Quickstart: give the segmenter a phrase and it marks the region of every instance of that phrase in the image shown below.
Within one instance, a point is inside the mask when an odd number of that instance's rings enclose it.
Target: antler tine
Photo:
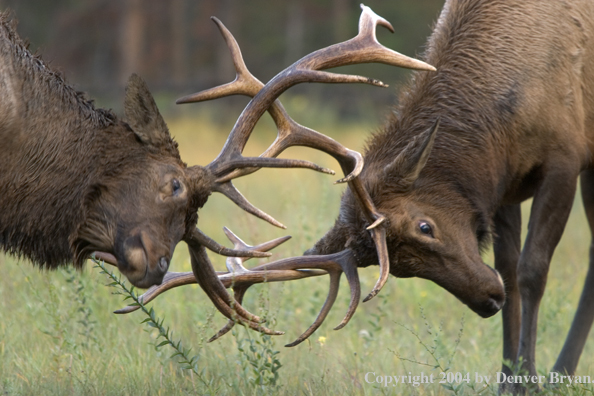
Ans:
[[[240,252],[267,252],[287,241],[292,237],[288,236],[280,237],[275,239],[255,246],[248,245],[243,241],[228,228],[227,227],[223,227],[224,232],[228,238],[234,245],[235,249]],[[233,256],[242,262],[242,263],[256,256],[241,255]]]
[[[228,333],[234,326],[236,322],[235,320],[229,320],[220,330],[207,341],[209,343],[214,341],[218,339]],[[250,285],[234,288],[234,297],[236,301],[241,305],[243,301],[243,297]]]
[[[260,245],[260,249],[251,249],[241,250],[229,249],[219,244],[206,235],[200,230],[196,228],[193,234],[193,238],[212,251],[221,255],[237,257],[242,256],[246,260],[252,257],[268,257],[272,255],[268,251],[291,238],[287,237],[278,238],[265,244]],[[152,286],[143,294],[139,298],[144,304],[148,303],[158,296],[166,291],[179,286],[198,283],[192,272],[186,272],[182,273],[176,272],[167,272],[161,284]],[[131,305],[115,311],[116,314],[125,314],[138,310],[139,306]],[[96,257],[111,264],[109,255],[97,252]],[[225,227],[226,232],[229,230]],[[230,287],[226,284],[225,287]]]
[[[371,234],[375,244],[380,268],[380,275],[374,287],[367,297],[362,302],[367,302],[376,296],[386,283],[389,276],[389,257],[387,248],[385,227],[383,226],[371,229]]]
[[[325,275],[327,271],[307,270],[276,270],[260,271],[256,268],[244,274],[231,274],[228,272],[216,272],[225,288],[241,285],[246,285],[250,286],[257,283],[276,282],[301,279],[309,277]],[[181,286],[198,283],[193,272],[167,272],[161,285],[156,286],[152,286],[143,294],[138,298],[145,304],[147,304],[163,293],[171,289]],[[135,305],[132,305],[113,311],[117,314],[127,314],[135,311],[140,308]]]
[[[238,206],[247,212],[256,216],[279,228],[286,229],[286,226],[281,223],[266,213],[252,205],[234,186],[231,181],[223,183],[214,183],[214,191],[224,194],[224,195]]]
[[[202,245],[196,239],[190,249],[192,257],[192,266],[195,278],[217,308],[222,313],[227,317],[232,318],[253,329],[271,335],[279,335],[284,333],[270,330],[265,327],[258,324],[263,321],[257,316],[252,314],[246,310],[239,304],[235,303],[226,292],[225,288],[218,279]],[[189,280],[187,274],[174,273],[171,275],[167,274],[161,285],[152,287],[144,294],[139,297],[143,303],[147,303],[165,291],[175,287],[195,282]],[[138,309],[138,306],[129,306],[113,312],[119,314],[129,313]],[[105,255],[100,254],[96,254],[96,257],[101,260],[108,259],[107,263],[114,265],[109,254]],[[203,261],[199,263],[195,263],[194,255],[200,257]]]
[[[233,82],[217,87],[198,92],[181,98],[176,101],[176,104],[190,103],[210,100],[233,95],[239,95],[254,96],[265,85],[250,73],[246,66],[242,56],[241,51],[237,42],[231,33],[219,19],[215,17],[211,17],[219,29],[229,49],[236,72],[236,77]]]
[[[171,289],[181,286],[191,284],[196,284],[197,280],[192,272],[170,272],[166,273],[162,283],[158,285],[151,286],[146,292],[139,296],[139,300],[144,304],[147,304],[163,293]],[[135,311],[141,308],[137,305],[130,305],[113,312],[116,314],[127,314]]]
[[[268,331],[268,329],[259,326],[256,322],[261,322],[260,318],[245,310],[240,304],[236,304],[226,291],[224,286],[219,279],[206,253],[204,244],[213,244],[215,248],[218,248],[218,244],[202,233],[199,229],[195,228],[190,237],[185,239],[190,251],[192,267],[195,278],[210,299],[220,312],[229,318],[233,317],[245,323],[252,328],[259,330]],[[172,288],[188,283],[188,278],[183,276],[170,276],[159,286],[148,293],[148,297],[154,298],[163,292]],[[250,257],[255,255],[250,251],[238,251],[225,248],[221,246],[223,253],[237,253],[244,256]],[[267,244],[271,248],[289,239],[285,237],[277,239],[276,244]],[[134,310],[129,308],[122,309],[117,313],[127,313]],[[261,254],[263,249],[259,249]],[[144,300],[144,295],[140,297]]]
[[[196,228],[194,235],[197,240],[203,245],[210,250],[220,255],[226,256],[239,257],[269,257],[273,254],[266,252],[271,249],[256,251],[258,250],[238,250],[226,248],[225,246],[221,245],[203,233],[200,229]]]
[[[344,251],[329,255],[319,256],[306,256],[289,258],[276,261],[271,263],[259,265],[251,270],[252,273],[257,272],[268,271],[275,273],[285,270],[291,270],[295,272],[300,272],[306,269],[320,269],[330,273],[330,286],[328,295],[324,304],[313,324],[299,337],[293,342],[286,345],[287,347],[296,346],[307,338],[322,324],[333,305],[339,288],[340,275],[344,272],[350,285],[351,297],[349,307],[345,316],[339,325],[334,330],[338,330],[345,326],[354,314],[358,305],[360,296],[360,283],[358,275],[356,261],[349,248]]]
[[[218,310],[229,319],[234,319],[243,324],[253,329],[270,334],[283,334],[268,329],[258,324],[263,321],[257,316],[250,313],[239,304],[231,298],[215,272],[203,246],[194,238],[189,238],[186,242],[189,248],[191,258],[192,270],[199,284]]]
[[[336,270],[332,271],[329,271],[330,279],[330,283],[329,292],[325,301],[318,315],[312,325],[293,342],[285,345],[285,347],[291,347],[295,346],[299,344],[309,337],[314,332],[319,328],[327,316],[331,309],[335,301],[337,296],[340,283],[340,278],[341,272]]]
[[[322,269],[330,274],[330,286],[327,298],[314,323],[300,336],[293,342],[285,346],[289,347],[296,346],[310,336],[324,321],[331,309],[336,299],[340,282],[340,276],[344,271],[351,289],[351,300],[347,314],[335,330],[340,329],[346,325],[356,310],[360,296],[360,286],[355,259],[349,249],[336,254],[325,256],[312,256],[293,258],[276,261],[272,263],[260,265],[248,271],[242,263],[250,258],[231,257],[227,259],[227,267],[234,277],[235,282],[233,287],[236,298],[239,297],[239,304],[247,289],[254,283],[244,277],[239,283],[236,276],[244,276],[249,273],[255,274],[264,272],[273,274],[276,280],[281,273],[287,272],[289,276],[287,280],[303,278],[303,268],[313,268]],[[249,246],[238,237],[225,227],[224,230],[228,238],[233,242],[236,249],[255,249],[264,250],[275,246],[283,242],[279,240],[272,241],[253,247]],[[211,338],[209,342],[216,340],[232,329],[237,320],[230,320],[220,331]]]

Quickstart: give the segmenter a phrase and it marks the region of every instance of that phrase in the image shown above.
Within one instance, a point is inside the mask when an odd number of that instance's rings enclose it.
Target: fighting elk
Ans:
[[[317,148],[336,158],[347,176],[336,183],[347,182],[367,220],[366,228],[372,235],[372,249],[377,250],[380,256],[380,277],[366,300],[376,295],[386,282],[389,274],[389,261],[384,227],[379,227],[386,219],[377,211],[365,187],[357,176],[363,168],[363,160],[359,153],[346,149],[328,137],[298,124],[290,118],[277,98],[290,87],[302,82],[351,83],[364,83],[385,87],[381,81],[359,76],[335,74],[322,71],[329,68],[359,63],[376,62],[420,70],[435,71],[433,67],[423,62],[406,57],[379,44],[376,38],[375,29],[379,25],[394,31],[389,22],[375,14],[370,8],[362,5],[362,12],[359,24],[359,33],[355,38],[317,51],[304,57],[280,73],[265,85],[255,78],[248,70],[242,58],[238,44],[226,27],[216,18],[212,18],[221,32],[229,48],[237,74],[236,79],[231,83],[181,98],[176,103],[187,103],[208,100],[236,94],[241,94],[253,97],[237,121],[222,151],[214,161],[206,167],[215,173],[225,168],[217,162],[234,157],[242,158],[240,154],[257,121],[266,111],[270,113],[278,129],[278,137],[269,148],[248,167],[219,176],[218,182],[226,184],[230,179],[251,173],[270,161],[288,161],[276,159],[277,155],[290,146],[299,145]],[[307,261],[310,268],[317,267],[313,272],[281,267],[272,269],[265,265],[261,267],[262,271],[255,269],[248,271],[241,266],[242,257],[227,262],[233,274],[221,275],[218,284],[214,278],[207,284],[221,287],[235,285],[237,300],[233,305],[239,307],[243,293],[237,290],[257,282],[295,279],[322,274],[326,271],[331,275],[331,292],[322,312],[328,312],[336,295],[340,273],[345,272],[351,286],[352,295],[349,312],[340,327],[346,325],[356,308],[360,294],[356,262],[350,254],[339,253],[329,258],[300,258],[300,262]],[[223,292],[218,291],[216,296],[207,291],[201,280],[207,277],[200,272],[207,268],[211,271],[212,266],[199,246],[189,242],[193,273],[168,273],[162,286],[151,289],[141,297],[148,302],[163,292],[174,287],[198,281],[218,308],[217,296],[223,296]],[[259,252],[264,245],[269,249],[283,241],[278,240],[250,248],[227,230],[227,234],[235,245],[252,252]],[[294,344],[298,343],[309,336],[323,321],[324,313]],[[249,317],[233,317],[233,320],[267,332],[276,333],[248,321]],[[255,214],[275,225],[281,224],[264,213],[254,211]],[[128,314],[138,307],[130,306],[115,312]],[[215,191],[226,192],[222,187],[216,187]]]
[[[58,74],[29,52],[4,13],[0,18],[0,85],[2,89],[0,123],[0,244],[5,252],[26,257],[44,268],[54,268],[72,261],[79,268],[90,254],[115,265],[138,287],[148,287],[162,282],[175,246],[182,239],[190,246],[194,276],[217,308],[229,318],[234,317],[253,328],[271,332],[260,325],[261,319],[244,310],[227,292],[208,259],[205,248],[227,256],[264,257],[271,255],[254,249],[241,251],[225,248],[197,229],[198,212],[213,191],[222,193],[243,209],[279,227],[283,225],[248,202],[232,184],[232,179],[251,173],[262,167],[301,167],[334,174],[308,161],[274,158],[288,147],[298,144],[318,149],[335,156],[345,171],[345,177],[338,181],[353,183],[363,167],[361,155],[344,147],[328,137],[301,126],[290,119],[276,98],[289,87],[301,82],[356,82],[385,86],[381,82],[360,76],[338,75],[322,71],[327,68],[356,63],[379,62],[411,68],[433,70],[431,66],[382,47],[375,38],[375,25],[390,25],[368,9],[361,21],[361,35],[345,44],[330,47],[305,59],[295,68],[275,79],[260,91],[262,83],[244,72],[234,84],[203,94],[202,99],[237,93],[255,96],[237,122],[220,154],[209,165],[188,167],[181,160],[177,149],[146,85],[138,76],[132,75],[126,90],[125,107],[127,122],[120,121],[111,112],[97,109],[78,92],[69,87]],[[245,157],[241,154],[258,119],[269,108],[279,128],[279,137],[261,157]],[[262,279],[289,279],[319,274],[319,272],[273,271]],[[234,56],[238,68],[244,67],[237,47]],[[194,96],[187,101],[201,99]]]
[[[521,359],[530,375],[535,375],[535,346],[538,309],[544,291],[551,257],[564,229],[580,175],[582,196],[590,226],[594,225],[594,168],[592,163],[594,107],[594,3],[587,1],[566,2],[535,0],[449,0],[445,5],[427,45],[426,61],[437,68],[437,73],[417,73],[404,91],[395,113],[380,133],[375,135],[366,149],[364,167],[360,175],[351,181],[342,198],[340,214],[333,228],[303,256],[261,265],[251,272],[316,268],[329,270],[332,280],[328,299],[313,327],[319,326],[334,299],[341,269],[346,273],[353,294],[347,321],[357,304],[359,289],[355,268],[380,263],[381,283],[387,272],[399,277],[423,277],[444,287],[481,316],[492,316],[503,306],[504,359]],[[594,317],[594,256],[591,252],[589,272],[571,330],[553,370],[570,374],[574,373]],[[521,247],[520,202],[533,197],[527,239]],[[493,241],[497,272],[484,265],[479,251]],[[249,281],[240,271],[237,280],[247,279],[239,290],[240,297]],[[161,291],[155,288],[147,297],[152,298]],[[310,328],[297,342],[312,333]]]

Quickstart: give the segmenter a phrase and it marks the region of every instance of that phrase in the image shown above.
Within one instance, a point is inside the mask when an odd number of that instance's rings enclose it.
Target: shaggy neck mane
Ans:
[[[430,179],[439,186],[474,185],[480,184],[485,187],[473,191],[487,191],[487,196],[472,196],[478,192],[460,191],[468,200],[494,203],[500,186],[496,184],[505,165],[506,135],[510,129],[510,123],[522,98],[516,82],[525,62],[518,59],[518,52],[511,43],[512,39],[504,28],[493,27],[514,23],[509,10],[499,2],[458,0],[447,3],[428,42],[425,60],[437,68],[437,72],[416,72],[406,87],[402,89],[399,104],[380,132],[374,135],[368,144],[365,156],[366,164],[371,163],[370,173],[376,172],[391,162],[413,137],[428,129],[439,117],[440,125],[428,163],[421,174],[420,183],[425,175],[431,175]],[[480,166],[488,163],[495,166]],[[481,210],[492,210],[488,207]]]

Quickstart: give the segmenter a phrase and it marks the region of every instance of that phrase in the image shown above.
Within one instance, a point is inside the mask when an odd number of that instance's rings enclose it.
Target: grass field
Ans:
[[[271,338],[240,328],[212,344],[205,341],[227,322],[196,285],[170,290],[150,305],[185,348],[192,348],[188,355],[197,357],[196,372],[183,369],[170,346],[155,347],[163,341],[154,328],[141,323],[146,317],[140,311],[123,317],[110,313],[124,304],[113,288],[105,286],[110,280],[90,263],[82,274],[74,271],[41,272],[28,263],[0,256],[0,395],[161,395],[188,394],[277,395],[391,394],[434,395],[459,394],[497,394],[497,386],[476,383],[476,375],[495,377],[501,366],[501,315],[482,320],[444,290],[425,280],[391,278],[378,297],[361,305],[351,322],[341,331],[332,330],[345,313],[349,298],[345,280],[334,308],[322,327],[306,342],[295,348],[284,348],[311,324],[326,297],[328,282],[326,278],[308,279],[291,283],[255,286],[249,291],[245,305],[253,312],[265,315],[274,328],[287,331],[285,335]],[[228,245],[221,228],[226,225],[251,245],[291,233],[294,238],[277,249],[273,259],[301,254],[329,229],[337,215],[342,187],[333,185],[334,177],[303,170],[263,170],[235,183],[249,200],[288,226],[286,231],[275,228],[241,211],[223,197],[214,195],[200,213],[199,227],[213,238]],[[568,330],[585,275],[590,237],[580,202],[576,201],[566,232],[554,258],[540,315],[537,360],[537,369],[547,376]],[[226,138],[227,128],[211,122],[200,113],[193,118],[168,119],[169,125],[179,141],[183,157],[189,164],[206,164],[214,157]],[[339,127],[335,121],[317,123],[318,129],[335,137],[352,149],[360,149],[374,126],[354,125]],[[418,376],[433,374],[434,384],[383,386],[375,381],[378,376]],[[594,343],[589,342],[576,372],[594,377]],[[337,170],[337,164],[323,155],[294,148],[287,153],[292,157],[306,158]],[[256,155],[274,135],[267,122],[247,148]],[[174,272],[191,270],[186,247],[179,245],[171,268]],[[547,391],[556,394],[593,394],[593,386],[576,385]],[[362,294],[370,291],[378,275],[376,268],[362,269]],[[443,373],[454,382],[448,387],[438,383]],[[224,269],[223,258],[210,255],[218,269]],[[492,263],[489,253],[484,260]],[[457,378],[470,380],[456,383]]]

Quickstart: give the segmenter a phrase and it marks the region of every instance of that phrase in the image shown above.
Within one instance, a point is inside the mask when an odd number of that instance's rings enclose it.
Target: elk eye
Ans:
[[[428,223],[424,222],[420,222],[419,227],[420,231],[424,234],[426,235],[433,236],[433,232],[432,228]]]
[[[175,194],[181,189],[181,185],[178,179],[172,179],[172,190],[173,194]]]

